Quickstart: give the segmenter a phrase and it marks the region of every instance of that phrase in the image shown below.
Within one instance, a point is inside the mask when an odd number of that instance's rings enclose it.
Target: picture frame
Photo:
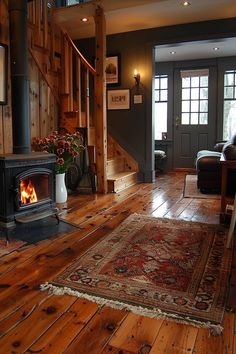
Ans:
[[[8,70],[8,64],[7,66],[8,60],[8,49],[7,45],[0,43],[0,105],[4,105],[7,104],[7,92]]]
[[[107,109],[110,110],[125,110],[130,109],[130,90],[128,89],[121,89],[119,90],[111,90],[107,91]]]
[[[167,132],[162,132],[162,140],[167,140]]]
[[[112,86],[116,86],[120,85],[120,55],[116,54],[117,55],[110,55],[106,57],[105,71],[106,75],[106,81],[107,85]]]

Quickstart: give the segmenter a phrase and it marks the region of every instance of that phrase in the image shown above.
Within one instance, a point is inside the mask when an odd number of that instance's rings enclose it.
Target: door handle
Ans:
[[[181,118],[178,116],[176,116],[175,120],[175,124],[176,128],[178,128],[181,122]]]

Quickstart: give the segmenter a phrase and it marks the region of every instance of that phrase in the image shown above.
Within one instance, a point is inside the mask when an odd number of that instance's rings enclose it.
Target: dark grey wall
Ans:
[[[139,163],[140,175],[140,180],[147,182],[151,182],[154,177],[154,141],[153,136],[152,97],[152,83],[154,70],[153,55],[153,47],[160,44],[193,41],[193,40],[212,39],[236,36],[236,18],[222,20],[210,21],[144,30],[123,33],[107,36],[107,54],[120,54],[121,58],[121,81],[120,86],[109,88],[107,89],[130,89],[131,99],[130,110],[107,111],[108,131]],[[87,58],[94,63],[95,42],[93,38],[89,39],[77,41],[77,45]],[[143,97],[143,104],[133,104],[133,95],[138,93],[134,83],[133,72],[136,67],[139,71],[141,76],[141,82],[139,92]]]

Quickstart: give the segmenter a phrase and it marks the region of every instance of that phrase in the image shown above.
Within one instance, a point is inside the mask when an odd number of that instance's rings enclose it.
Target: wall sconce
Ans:
[[[134,77],[136,85],[139,86],[140,82],[140,75],[137,70],[136,68],[134,71]]]

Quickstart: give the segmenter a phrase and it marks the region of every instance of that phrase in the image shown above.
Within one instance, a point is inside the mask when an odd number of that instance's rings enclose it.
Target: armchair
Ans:
[[[236,160],[236,133],[228,142],[224,143],[220,143],[216,144],[213,151],[207,150],[202,150],[198,152],[196,161],[197,179],[197,185],[202,193],[220,193],[221,189],[221,165],[220,161],[223,153],[224,160]],[[235,191],[236,171],[232,170],[228,175],[227,186],[228,193],[234,195]]]

